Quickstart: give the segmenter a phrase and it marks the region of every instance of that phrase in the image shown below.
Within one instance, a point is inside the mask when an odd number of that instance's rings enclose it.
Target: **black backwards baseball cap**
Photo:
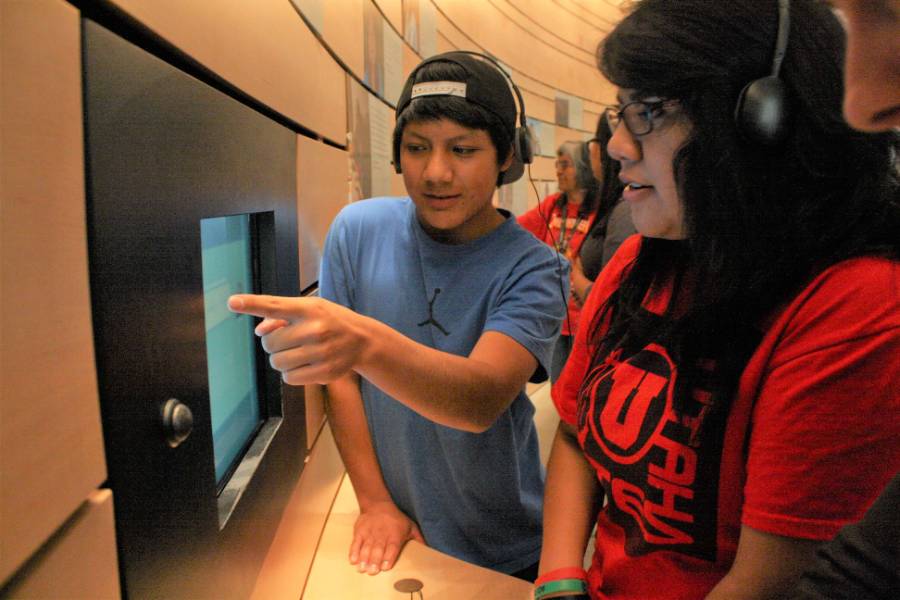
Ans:
[[[512,142],[513,158],[511,165],[501,176],[501,185],[517,181],[524,173],[524,163],[530,163],[532,159],[530,137],[528,132],[521,93],[512,80],[493,59],[485,55],[461,51],[452,51],[428,58],[418,65],[409,76],[398,101],[395,113],[397,119],[415,98],[431,96],[453,96],[460,97],[481,107],[496,117],[506,129]],[[437,61],[448,62],[458,65],[466,73],[464,81],[434,81],[415,83],[416,73],[426,65]],[[399,158],[399,143],[394,144],[394,162],[396,170],[400,173]],[[518,127],[517,122],[516,97],[520,107]]]

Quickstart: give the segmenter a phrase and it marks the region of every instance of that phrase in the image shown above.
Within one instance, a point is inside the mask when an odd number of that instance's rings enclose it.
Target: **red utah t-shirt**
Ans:
[[[900,264],[884,259],[859,257],[828,268],[766,322],[766,328],[740,378],[737,393],[727,417],[700,436],[693,436],[702,422],[708,393],[695,388],[680,418],[672,411],[678,368],[661,341],[651,341],[625,358],[617,352],[592,368],[587,338],[593,316],[619,284],[623,270],[637,254],[641,238],[635,235],[624,243],[597,281],[584,310],[571,357],[551,394],[563,420],[577,428],[579,441],[606,494],[607,504],[598,517],[595,555],[588,574],[592,598],[702,599],[727,572],[733,562],[742,525],[777,535],[817,540],[831,539],[842,525],[859,519],[900,466]],[[644,307],[659,315],[662,308],[651,304]]]

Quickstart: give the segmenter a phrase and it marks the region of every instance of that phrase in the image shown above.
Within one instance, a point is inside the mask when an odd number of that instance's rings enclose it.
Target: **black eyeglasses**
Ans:
[[[654,123],[664,116],[667,109],[677,105],[679,101],[666,99],[653,102],[637,101],[630,102],[620,106],[608,106],[604,111],[604,115],[612,131],[615,131],[620,123],[624,122],[630,133],[635,136],[641,136],[646,135],[653,131]]]

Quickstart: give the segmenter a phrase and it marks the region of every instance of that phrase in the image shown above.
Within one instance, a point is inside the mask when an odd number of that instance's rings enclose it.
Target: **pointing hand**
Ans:
[[[366,347],[365,318],[347,308],[320,298],[295,298],[259,295],[240,294],[229,297],[228,308],[234,312],[253,315],[265,318],[254,330],[261,339],[263,348],[269,354],[272,367],[280,372],[285,382],[294,385],[313,383],[326,384],[350,372],[361,362]]]

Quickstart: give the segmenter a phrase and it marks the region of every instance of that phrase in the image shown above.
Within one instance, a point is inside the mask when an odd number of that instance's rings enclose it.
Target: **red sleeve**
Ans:
[[[599,274],[582,309],[580,320],[581,326],[577,328],[572,350],[560,377],[554,384],[551,390],[551,396],[561,419],[571,425],[576,425],[578,392],[590,365],[591,351],[588,340],[595,315],[618,286],[624,270],[637,255],[640,245],[640,235],[633,235],[625,240],[609,262]]]
[[[753,408],[742,524],[764,531],[791,537],[823,540],[832,538],[843,524],[858,520],[895,473],[900,472],[900,264],[886,260],[869,258],[847,261],[824,272],[779,315],[760,347],[771,344],[764,366],[759,369],[758,391]]]
[[[538,206],[524,213],[517,218],[518,223],[524,228],[529,231],[542,241],[547,242],[548,223],[552,217],[554,203],[559,196],[559,192],[548,196],[541,201]]]

